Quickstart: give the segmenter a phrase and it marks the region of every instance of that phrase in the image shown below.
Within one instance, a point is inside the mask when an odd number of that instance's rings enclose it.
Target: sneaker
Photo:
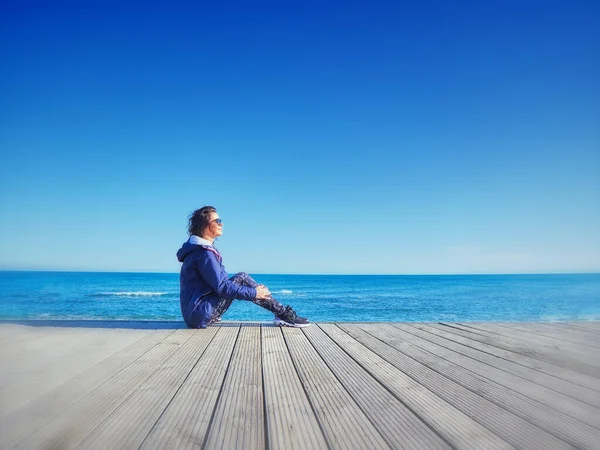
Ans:
[[[309,326],[310,322],[305,318],[299,317],[291,307],[287,305],[286,311],[282,314],[274,318],[274,324],[277,326],[284,326],[300,328]]]
[[[209,321],[209,325],[220,323],[221,323],[222,320],[221,317],[217,317],[219,318],[214,318]]]

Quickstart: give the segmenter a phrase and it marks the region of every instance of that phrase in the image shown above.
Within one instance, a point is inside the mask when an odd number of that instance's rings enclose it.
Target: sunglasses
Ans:
[[[222,220],[219,218],[214,220],[211,222],[215,222],[218,225],[222,225]]]

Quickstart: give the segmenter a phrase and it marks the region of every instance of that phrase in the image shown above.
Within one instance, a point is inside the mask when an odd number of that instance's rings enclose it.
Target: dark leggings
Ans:
[[[260,299],[248,300],[270,311],[276,315],[283,314],[285,310],[285,307],[271,296],[265,299]],[[214,324],[227,310],[231,305],[234,299],[229,299],[221,298],[218,304],[215,308],[212,316],[208,324]],[[256,288],[259,284],[250,276],[244,272],[240,272],[229,278],[231,282],[241,285]]]

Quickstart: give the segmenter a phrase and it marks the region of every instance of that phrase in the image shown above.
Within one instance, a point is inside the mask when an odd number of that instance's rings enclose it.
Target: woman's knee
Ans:
[[[258,284],[248,273],[244,272],[240,272],[231,277],[231,281],[240,284],[251,287],[255,287],[259,285]]]
[[[238,272],[240,273],[237,273],[231,277],[230,276],[230,280],[236,282],[236,281],[239,282],[246,280],[249,276],[247,273],[243,272]]]

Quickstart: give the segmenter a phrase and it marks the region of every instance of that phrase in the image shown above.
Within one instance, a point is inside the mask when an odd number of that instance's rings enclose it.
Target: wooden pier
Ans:
[[[540,449],[600,449],[600,322],[522,323],[318,323],[304,329],[276,328],[269,324],[225,323],[202,330],[190,330],[175,322],[130,322],[32,321],[0,323],[0,448],[5,449],[295,449]]]

